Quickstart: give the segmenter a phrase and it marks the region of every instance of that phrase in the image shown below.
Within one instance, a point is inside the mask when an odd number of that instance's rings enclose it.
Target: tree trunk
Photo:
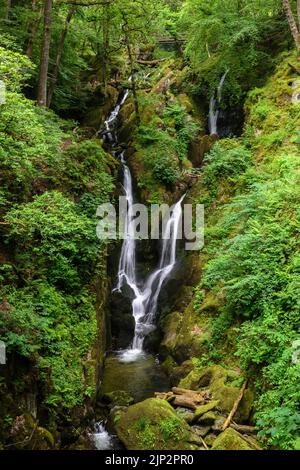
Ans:
[[[11,0],[7,0],[6,2],[5,15],[5,20],[7,21],[9,20],[9,16],[11,7]]]
[[[283,0],[283,7],[285,11],[290,29],[297,49],[297,52],[300,53],[300,35],[291,7],[289,0]],[[297,4],[299,4],[299,0],[297,0]]]
[[[67,36],[68,28],[76,9],[75,5],[70,7],[68,12],[63,30],[61,32],[58,42],[57,48],[54,68],[52,76],[49,84],[47,98],[47,106],[50,107],[52,101],[53,95],[57,81],[60,67],[65,40],[66,36]]]
[[[44,28],[42,40],[41,53],[38,89],[38,93],[37,102],[39,106],[47,106],[47,82],[49,63],[49,59],[51,36],[51,17],[53,2],[52,0],[44,0]]]
[[[134,102],[135,111],[136,115],[137,123],[140,124],[141,120],[140,116],[138,99],[136,89],[135,70],[133,56],[130,41],[128,29],[128,22],[125,14],[123,13],[123,18],[124,24],[123,22],[122,28],[124,35],[125,42],[127,50],[129,60],[131,77],[132,90]]]
[[[300,0],[297,0],[297,6],[298,22],[298,28],[300,32]]]
[[[30,22],[29,29],[29,38],[26,51],[26,54],[31,60],[33,56],[33,50],[36,37],[39,27],[42,15],[42,9],[40,9],[38,17],[32,18],[34,19]],[[37,0],[32,0],[32,11],[34,15],[34,17],[37,12]]]
[[[109,12],[109,4],[104,7],[105,8],[105,12],[103,22],[103,50],[102,71],[102,82],[103,80],[105,94],[106,94],[107,86],[107,69],[108,59],[109,41],[110,37],[109,36],[109,23],[110,19]]]

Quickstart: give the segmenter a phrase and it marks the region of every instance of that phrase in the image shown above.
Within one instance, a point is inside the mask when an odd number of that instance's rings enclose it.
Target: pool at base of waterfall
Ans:
[[[154,392],[169,391],[170,385],[168,378],[162,369],[157,359],[153,356],[139,350],[126,350],[113,353],[107,357],[105,364],[103,380],[101,389],[103,394],[121,390],[127,392],[137,402],[154,396]]]

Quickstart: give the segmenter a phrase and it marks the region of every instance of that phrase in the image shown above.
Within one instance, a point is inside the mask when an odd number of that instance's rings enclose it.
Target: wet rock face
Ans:
[[[221,109],[219,114],[218,121],[218,134],[220,138],[227,137],[231,135],[239,136],[242,134],[244,119],[244,113],[242,108],[228,108],[226,109]]]
[[[205,154],[209,152],[214,144],[218,139],[218,135],[205,135],[196,137],[194,141],[191,144],[189,152],[189,158],[196,169],[202,166],[203,161]]]
[[[111,329],[113,341],[112,347],[116,349],[124,349],[128,347],[132,341],[134,335],[135,323],[134,319],[132,315],[132,306],[131,302],[132,298],[132,292],[128,289],[123,293],[114,292],[111,297],[110,308],[111,306],[111,318],[110,316],[111,324]]]

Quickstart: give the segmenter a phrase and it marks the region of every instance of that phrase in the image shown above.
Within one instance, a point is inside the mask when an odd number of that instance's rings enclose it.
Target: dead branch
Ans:
[[[243,385],[242,387],[239,395],[235,402],[231,411],[223,426],[222,430],[225,431],[230,424],[232,419],[234,416],[243,397],[247,386],[247,380],[246,380]]]

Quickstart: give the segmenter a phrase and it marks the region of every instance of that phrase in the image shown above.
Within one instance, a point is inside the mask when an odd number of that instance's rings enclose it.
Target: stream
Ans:
[[[124,237],[119,260],[117,280],[113,290],[123,294],[124,289],[131,292],[131,306],[135,324],[134,336],[130,345],[125,349],[110,353],[106,358],[101,392],[106,393],[121,390],[128,392],[137,402],[153,396],[154,392],[167,391],[170,387],[169,380],[161,368],[158,359],[144,350],[144,341],[146,336],[155,329],[155,323],[160,293],[176,263],[177,240],[182,214],[182,202],[185,195],[173,206],[169,216],[164,225],[161,242],[158,266],[144,279],[139,279],[137,275],[136,262],[136,242],[134,234],[134,213],[133,206],[135,202],[132,175],[125,158],[125,151],[116,150],[118,145],[117,126],[119,113],[129,94],[127,89],[122,98],[106,119],[103,134],[105,140],[112,154],[119,159],[122,165],[122,184],[127,203],[127,211],[124,229]],[[113,443],[114,437],[109,434],[104,423],[96,423],[96,428],[93,437],[96,448],[100,450],[115,448]]]

